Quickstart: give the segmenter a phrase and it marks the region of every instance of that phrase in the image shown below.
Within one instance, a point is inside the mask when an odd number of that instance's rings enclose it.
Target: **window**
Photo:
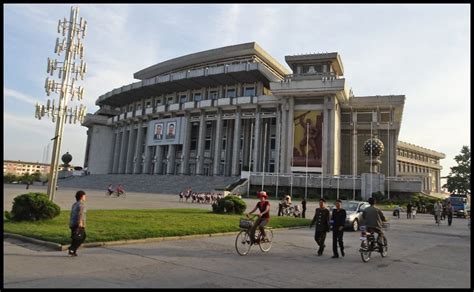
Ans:
[[[213,90],[209,92],[209,98],[212,99],[216,99],[218,98],[217,91],[215,90]]]
[[[233,89],[227,89],[226,96],[228,98],[236,97],[236,92],[235,88],[231,88]]]
[[[194,93],[194,101],[200,101],[202,100],[202,96],[201,92],[197,92],[199,93]]]
[[[141,110],[142,104],[140,103],[141,104],[137,104],[136,110]]]
[[[350,123],[351,121],[351,113],[341,113],[341,121],[344,123]]]
[[[380,116],[381,118],[381,122],[390,122],[390,112],[381,112]]]
[[[133,105],[130,105],[129,108],[128,112],[129,110],[129,112],[133,111]]]
[[[185,103],[187,100],[187,95],[180,95],[179,102],[181,103]]]
[[[361,123],[368,122],[372,122],[372,113],[362,112],[358,112],[357,115],[357,122],[363,122]]]
[[[151,106],[151,101],[147,101],[146,104],[146,108],[150,108]]]
[[[167,104],[172,104],[174,99],[171,95],[170,97],[167,97]]]
[[[255,96],[255,88],[253,87],[246,87],[244,92],[244,96]]]

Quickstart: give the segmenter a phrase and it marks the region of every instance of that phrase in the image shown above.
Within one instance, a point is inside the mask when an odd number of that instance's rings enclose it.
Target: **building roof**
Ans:
[[[397,144],[397,147],[402,148],[408,149],[414,151],[418,151],[423,153],[432,155],[433,156],[442,159],[443,159],[447,156],[443,153],[439,152],[426,148],[413,144],[401,141],[400,139]]]
[[[202,64],[211,63],[222,60],[237,58],[238,57],[255,55],[261,59],[273,69],[283,76],[289,74],[288,70],[265,51],[255,42],[250,42],[241,44],[229,46],[208,50],[179,57],[162,62],[146,68],[139,71],[134,74],[134,78],[142,80],[147,79],[188,67]]]

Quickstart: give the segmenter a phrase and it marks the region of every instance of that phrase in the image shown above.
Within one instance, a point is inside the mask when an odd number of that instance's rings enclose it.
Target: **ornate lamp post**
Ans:
[[[53,92],[59,94],[59,102],[57,108],[53,98],[52,102],[48,99],[46,106],[37,103],[35,117],[40,120],[46,115],[51,118],[53,123],[56,122],[56,128],[55,132],[51,165],[47,193],[51,201],[53,201],[57,183],[58,173],[58,163],[65,121],[69,118],[69,123],[80,121],[81,124],[86,114],[86,107],[81,104],[75,108],[67,106],[67,100],[69,93],[71,96],[71,102],[76,97],[79,102],[83,99],[84,92],[84,88],[80,86],[75,87],[75,83],[79,76],[83,80],[86,69],[86,65],[83,61],[84,49],[81,39],[85,38],[87,22],[81,18],[78,22],[79,7],[71,7],[70,20],[59,20],[58,27],[58,32],[65,38],[61,41],[57,37],[55,48],[55,53],[59,55],[65,50],[64,62],[59,62],[55,59],[48,58],[47,73],[53,76],[55,70],[58,70],[58,78],[62,79],[61,83],[46,78],[45,86],[45,90],[48,96]],[[81,58],[80,63],[76,64],[75,61],[76,57]]]

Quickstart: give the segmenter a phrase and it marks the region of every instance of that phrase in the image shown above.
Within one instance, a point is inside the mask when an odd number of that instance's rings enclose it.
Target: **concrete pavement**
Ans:
[[[346,257],[331,260],[332,233],[327,234],[326,247],[323,257],[317,257],[314,239],[314,229],[305,228],[274,231],[273,248],[266,254],[253,246],[248,256],[239,256],[234,249],[235,235],[231,235],[160,242],[80,249],[78,257],[68,257],[64,251],[53,251],[40,246],[4,238],[4,288],[120,288],[124,287],[139,288],[213,288],[226,287],[231,288],[258,287],[320,288],[471,288],[471,256],[470,231],[467,226],[467,220],[455,218],[452,227],[442,221],[442,226],[435,226],[433,216],[420,214],[413,220],[390,218],[391,225],[386,234],[389,241],[388,257],[384,258],[377,254],[367,263],[363,263],[358,252],[360,232],[345,232]],[[132,208],[176,206],[206,208],[211,206],[181,203],[177,203],[178,196],[150,194],[128,194],[127,198],[107,198],[99,193],[90,192],[88,203],[89,208],[124,207]],[[74,190],[61,190],[56,200],[62,208],[69,208],[73,201]],[[7,197],[16,191],[4,187]],[[308,211],[314,210],[317,202],[311,202]],[[10,199],[4,197],[4,205],[6,210]]]

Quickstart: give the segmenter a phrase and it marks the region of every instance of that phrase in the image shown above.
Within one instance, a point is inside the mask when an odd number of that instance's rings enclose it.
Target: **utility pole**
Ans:
[[[56,108],[54,100],[48,100],[46,106],[37,103],[35,115],[39,120],[46,115],[51,118],[53,123],[56,122],[56,128],[54,138],[52,157],[47,193],[50,200],[54,200],[58,176],[58,164],[65,122],[69,117],[69,123],[80,121],[81,124],[84,119],[86,111],[86,107],[81,104],[75,108],[67,106],[67,100],[69,93],[71,96],[71,101],[76,97],[79,102],[83,99],[84,89],[82,86],[75,87],[75,81],[80,77],[82,81],[87,70],[86,65],[83,61],[84,49],[81,39],[85,37],[87,26],[87,22],[81,18],[78,22],[79,7],[71,7],[70,20],[59,20],[57,31],[64,37],[62,41],[56,38],[55,53],[59,55],[65,50],[64,62],[59,62],[55,59],[48,58],[47,73],[53,76],[55,70],[58,70],[58,78],[62,79],[61,84],[46,77],[45,90],[48,96],[52,93],[59,93],[59,102]],[[76,56],[81,59],[80,64],[75,63]]]

